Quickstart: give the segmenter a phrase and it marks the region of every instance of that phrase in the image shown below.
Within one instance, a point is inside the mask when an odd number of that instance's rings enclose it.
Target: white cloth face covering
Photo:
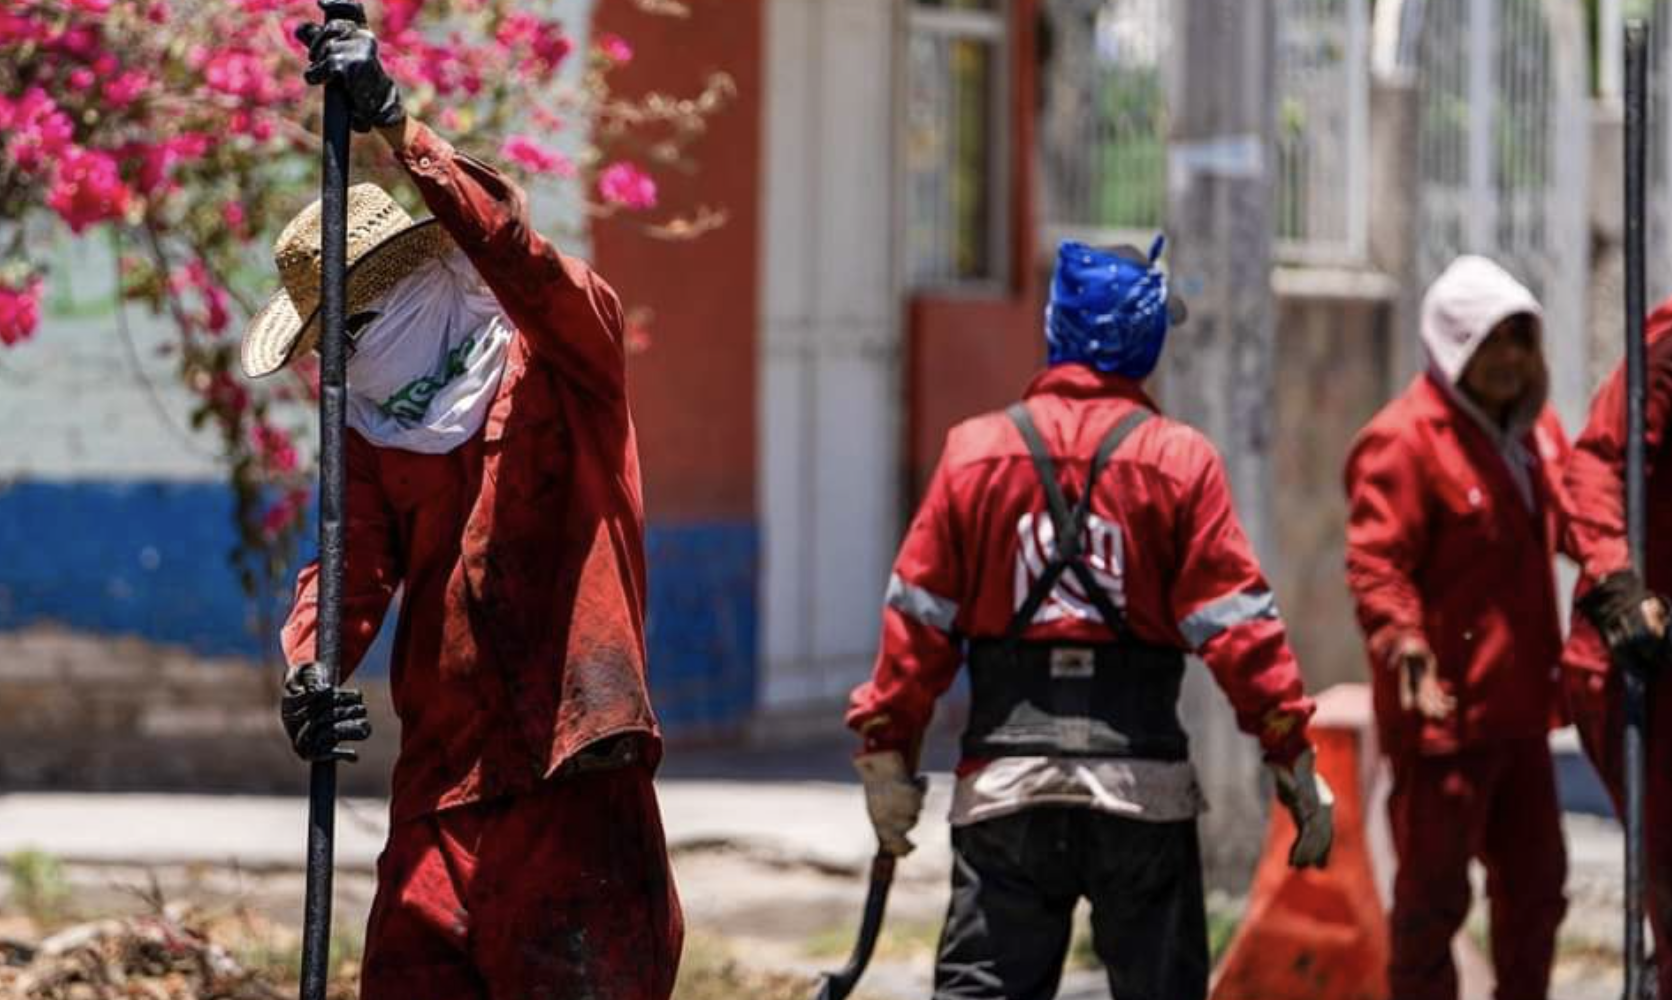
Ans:
[[[461,250],[417,268],[367,310],[378,314],[354,337],[348,365],[348,424],[375,445],[429,454],[446,454],[471,439],[481,427],[499,387],[513,331],[498,302]]]

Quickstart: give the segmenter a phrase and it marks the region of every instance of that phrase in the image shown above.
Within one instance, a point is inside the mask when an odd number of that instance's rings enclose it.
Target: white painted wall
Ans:
[[[893,250],[896,4],[888,0],[768,0],[766,15],[764,282],[759,396],[762,512],[764,528],[762,708],[769,712],[838,699],[868,673],[875,648],[882,595],[899,535],[900,315]]]
[[[158,352],[175,339],[171,323],[153,316],[144,305],[129,305],[120,316],[114,308],[115,256],[102,230],[77,241],[65,237],[49,255],[49,275],[40,326],[30,340],[11,348],[0,348],[0,486],[11,480],[158,479],[176,481],[208,480],[220,477],[213,433],[194,433],[188,428],[193,399],[178,382],[175,358]]]

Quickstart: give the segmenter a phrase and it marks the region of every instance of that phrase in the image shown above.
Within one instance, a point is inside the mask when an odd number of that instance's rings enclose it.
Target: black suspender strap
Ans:
[[[1080,547],[1090,513],[1092,492],[1108,462],[1130,435],[1151,416],[1150,411],[1138,406],[1116,424],[1099,445],[1076,505],[1070,509],[1056,474],[1055,463],[1025,404],[1016,402],[1006,413],[1020,432],[1045,491],[1054,532],[1054,549],[1040,578],[1036,580],[1010,624],[1006,638],[1014,643],[1033,619],[1066,570],[1073,572],[1108,627],[1118,635],[1124,628],[1124,617],[1096,578]]]

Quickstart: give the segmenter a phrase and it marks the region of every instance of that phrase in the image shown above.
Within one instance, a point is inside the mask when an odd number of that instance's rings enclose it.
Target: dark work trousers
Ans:
[[[1451,950],[1453,938],[1464,924],[1472,902],[1468,866],[1475,857],[1483,862],[1490,905],[1490,940],[1498,1000],[1545,1000],[1558,930],[1565,911],[1566,858],[1552,761],[1546,740],[1540,737],[1439,756],[1402,755],[1391,758],[1393,785],[1387,806],[1398,863],[1391,917],[1390,987],[1397,1000],[1457,1000],[1459,985]]]
[[[1046,1000],[1056,995],[1070,938],[1073,909],[1082,896],[1091,902],[1094,949],[1106,967],[1112,995],[1120,1000],[1200,1000],[1205,997],[1209,962],[1201,869],[1195,821],[1151,824],[1078,807],[1043,806],[953,829],[952,894],[935,973],[935,1000]]]
[[[1653,930],[1659,997],[1672,999],[1672,793],[1672,690],[1672,674],[1662,673],[1650,683],[1645,755],[1644,826],[1646,915]],[[1624,816],[1624,716],[1623,693],[1618,672],[1565,669],[1564,686],[1569,711],[1580,734],[1586,752],[1612,796],[1618,815]]]

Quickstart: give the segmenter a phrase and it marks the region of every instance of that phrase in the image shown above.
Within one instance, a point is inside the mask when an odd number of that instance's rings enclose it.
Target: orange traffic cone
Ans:
[[[1261,861],[1257,868],[1244,919],[1217,970],[1211,997],[1223,1000],[1387,1000],[1388,928],[1367,833],[1366,806],[1377,757],[1371,726],[1368,690],[1361,685],[1343,685],[1324,692],[1312,727],[1319,771],[1335,792],[1335,839],[1327,869],[1291,870],[1286,859],[1296,830],[1286,810],[1273,807]]]

